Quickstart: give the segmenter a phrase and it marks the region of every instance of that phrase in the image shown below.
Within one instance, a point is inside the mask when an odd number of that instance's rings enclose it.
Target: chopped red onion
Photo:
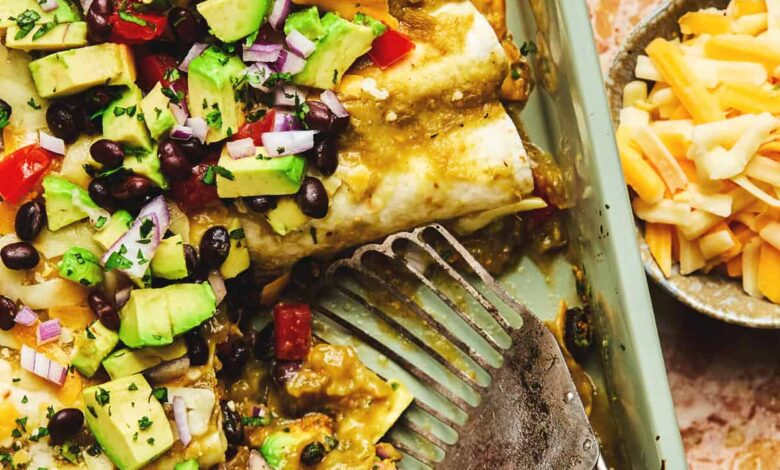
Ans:
[[[227,292],[225,284],[224,279],[218,271],[212,271],[208,277],[208,281],[211,286],[216,298],[216,304],[219,305],[223,301],[227,294]]]
[[[49,364],[49,368],[48,373],[46,378],[50,381],[58,385],[61,385],[65,382],[67,374],[67,368],[53,360]]]
[[[50,12],[58,8],[58,4],[56,0],[43,0],[42,2],[38,2],[42,10],[46,12]]]
[[[294,106],[305,101],[305,96],[299,88],[293,85],[283,84],[276,88],[274,98],[274,104],[278,106]]]
[[[121,308],[128,302],[132,288],[130,285],[126,287],[117,291],[115,295],[115,304],[117,309]]]
[[[188,140],[193,137],[193,130],[189,127],[180,125],[176,125],[171,131],[170,136],[172,139],[183,140]]]
[[[274,4],[268,19],[269,24],[276,30],[282,30],[285,21],[290,12],[292,3],[291,0],[275,0]]]
[[[184,107],[180,105],[171,103],[169,106],[169,108],[174,116],[178,124],[184,124],[187,118],[188,118],[188,114]]]
[[[65,145],[64,140],[51,135],[47,133],[40,129],[39,134],[39,138],[40,146],[45,149],[57,154],[61,155],[65,155]]]
[[[38,319],[37,314],[31,309],[27,306],[23,306],[17,313],[14,319],[15,322],[26,326],[32,326]]]
[[[20,361],[22,368],[31,372],[33,371],[35,362],[36,351],[33,349],[23,344],[20,355]]]
[[[177,432],[182,443],[186,448],[192,440],[192,435],[189,427],[187,411],[186,405],[184,399],[180,396],[173,396],[172,405]]]
[[[320,98],[322,102],[326,105],[335,116],[340,118],[344,118],[349,116],[349,114],[340,101],[335,93],[331,90],[326,90],[321,93]]]
[[[185,123],[185,126],[190,128],[192,131],[192,136],[196,138],[202,142],[200,143],[205,143],[206,138],[208,131],[208,125],[205,120],[201,117],[195,117],[191,118],[188,118]]]
[[[248,470],[273,470],[265,460],[261,454],[256,450],[251,450],[250,453],[248,463]]]
[[[303,58],[307,58],[316,48],[316,44],[308,38],[293,28],[286,37],[286,43],[291,50]]]
[[[275,64],[276,70],[282,73],[296,74],[303,70],[305,66],[305,60],[291,51],[282,50]]]
[[[42,354],[36,352],[35,358],[35,362],[32,370],[33,374],[43,378],[47,378],[50,366],[51,360]]]
[[[232,159],[239,159],[254,156],[256,152],[254,143],[251,137],[246,138],[234,141],[229,141],[226,145],[228,153]]]
[[[67,368],[60,364],[47,358],[46,356],[38,352],[26,345],[22,345],[21,352],[21,358],[20,363],[22,368],[40,377],[59,385],[63,384],[66,378],[67,372]]]
[[[61,334],[62,328],[59,319],[50,319],[39,324],[39,325],[36,331],[36,335],[37,345],[39,346],[53,342],[58,340]]]
[[[208,46],[207,44],[199,43],[194,43],[179,66],[179,70],[186,72],[188,71],[189,64],[205,50]]]
[[[277,156],[290,155],[304,152],[314,147],[314,135],[316,131],[309,131],[268,132],[262,134],[262,138],[263,144],[269,156]]]
[[[282,49],[282,44],[253,44],[252,46],[244,47],[242,54],[242,58],[244,62],[275,62],[278,58]]]
[[[257,62],[246,68],[243,72],[243,74],[249,85],[266,93],[271,91],[269,87],[265,86],[265,83],[268,79],[273,71],[267,64],[261,62]]]
[[[284,132],[297,130],[301,130],[301,126],[299,121],[293,113],[279,110],[275,110],[273,130],[275,132]]]

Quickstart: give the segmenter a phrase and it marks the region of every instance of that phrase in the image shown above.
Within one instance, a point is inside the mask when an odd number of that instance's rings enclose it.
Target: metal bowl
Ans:
[[[743,292],[740,282],[717,275],[700,274],[684,276],[680,275],[675,266],[671,277],[665,277],[653,258],[639,230],[637,230],[641,254],[646,271],[652,279],[680,301],[694,309],[710,316],[727,322],[755,328],[780,328],[780,306],[765,300],[756,299]],[[606,83],[609,99],[610,108],[615,126],[622,106],[622,92],[624,85],[633,80],[637,56],[641,54],[652,39],[659,37],[670,39],[679,36],[678,19],[687,12],[710,7],[725,8],[728,0],[669,0],[663,3],[637,25],[622,46],[611,65]],[[635,220],[638,228],[639,221]]]

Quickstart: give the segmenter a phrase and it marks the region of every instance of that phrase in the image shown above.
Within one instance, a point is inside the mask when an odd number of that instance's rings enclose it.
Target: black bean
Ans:
[[[216,346],[216,354],[222,364],[221,372],[228,377],[234,379],[239,378],[249,358],[249,348],[245,340],[239,337],[232,337]]]
[[[14,319],[17,313],[17,308],[14,302],[6,296],[0,295],[0,329],[7,331],[11,330],[14,327],[15,323]]]
[[[325,455],[325,447],[319,442],[314,441],[308,444],[303,448],[300,459],[303,464],[307,466],[312,466],[317,464],[321,462]]]
[[[205,33],[205,28],[202,18],[189,9],[180,7],[174,7],[168,13],[168,22],[170,27],[173,32],[177,42],[184,46],[190,46],[201,39]]]
[[[121,201],[126,201],[132,199],[143,198],[151,192],[154,185],[148,178],[138,175],[133,175],[119,179],[118,181],[111,185],[110,190],[112,196]]]
[[[108,298],[104,292],[100,290],[94,290],[89,293],[87,298],[89,307],[105,327],[116,332],[119,328],[120,324],[120,319],[114,304]]]
[[[341,132],[347,128],[349,124],[350,120],[349,116],[340,117],[334,116],[332,132],[336,133]]]
[[[244,440],[244,433],[243,426],[240,415],[234,410],[232,410],[226,400],[220,400],[220,408],[222,416],[222,424],[225,437],[229,444],[236,445],[241,445]]]
[[[49,420],[47,427],[52,443],[56,444],[60,444],[77,434],[84,424],[84,415],[82,411],[76,408],[65,408],[56,412]]]
[[[114,11],[114,4],[112,0],[94,0],[90,5],[89,10],[97,13],[101,15],[107,16],[111,15]]]
[[[112,28],[112,24],[111,24],[108,16],[102,15],[91,9],[90,9],[86,16],[88,38],[91,43],[99,43],[106,42],[110,35]]]
[[[269,325],[255,335],[254,340],[253,349],[255,358],[261,360],[269,360],[273,358],[274,354],[274,344],[273,327]]]
[[[13,270],[28,270],[34,268],[40,260],[39,254],[33,246],[27,242],[18,242],[4,246],[0,252],[0,257],[7,268]]]
[[[204,233],[200,243],[200,247],[199,251],[200,255],[201,263],[208,268],[214,269],[218,268],[224,262],[228,255],[230,248],[230,242],[228,230],[223,226],[215,226],[210,228]]]
[[[235,458],[238,453],[238,448],[235,446],[231,445],[229,446],[228,446],[225,452],[225,458],[227,462],[231,461],[234,457]]]
[[[566,347],[573,357],[579,361],[584,360],[593,348],[593,333],[592,316],[588,308],[573,307],[566,310],[565,314],[564,329],[563,334]]]
[[[100,139],[92,144],[90,148],[90,154],[93,159],[107,168],[116,168],[122,165],[124,160],[124,152],[122,146],[112,140],[104,139]]]
[[[93,114],[106,108],[115,97],[111,90],[107,87],[95,87],[87,91],[84,95],[83,102],[87,112]]]
[[[91,181],[88,186],[88,193],[91,199],[98,205],[103,208],[113,208],[116,202],[111,192],[109,182],[103,178],[96,178]]]
[[[184,336],[187,346],[188,356],[190,360],[190,364],[194,366],[205,365],[209,359],[209,348],[207,342],[199,328],[195,328],[195,329],[188,331]]]
[[[325,217],[328,212],[328,208],[329,200],[328,195],[321,181],[313,177],[308,176],[304,178],[302,185],[295,197],[296,202],[303,213],[308,216],[317,219]]]
[[[184,244],[183,249],[184,247],[185,262],[187,267],[188,275],[191,276],[195,273],[198,267],[198,263],[199,261],[197,252],[193,246],[189,244]]]
[[[192,171],[190,163],[186,157],[185,154],[177,143],[171,140],[165,140],[159,145],[158,152],[162,172],[171,179],[177,181],[182,181],[186,179],[190,176]]]
[[[315,143],[314,147],[308,152],[309,159],[314,166],[324,175],[328,176],[334,174],[337,168],[339,161],[335,140],[331,138],[326,138]]]
[[[278,198],[274,196],[251,196],[243,198],[244,205],[249,209],[255,212],[264,213],[271,209],[276,207],[277,202]]]
[[[185,157],[194,165],[200,163],[205,157],[208,151],[207,147],[200,142],[197,138],[193,138],[178,142],[179,146],[183,152]]]
[[[317,101],[307,101],[308,111],[304,117],[304,121],[308,126],[311,129],[323,132],[330,132],[333,128],[333,122],[334,116],[329,109],[324,103]]]
[[[15,219],[15,230],[17,235],[21,240],[30,241],[34,239],[41,231],[46,220],[46,215],[44,205],[39,201],[33,200],[25,203],[17,211]]]
[[[292,265],[291,272],[291,276],[293,284],[302,289],[304,289],[312,285],[319,277],[321,275],[322,269],[321,263],[311,257],[303,257]]]
[[[46,118],[47,124],[53,135],[60,138],[68,144],[75,142],[79,135],[83,127],[82,114],[73,103],[55,102],[50,105],[46,113]]]
[[[12,107],[4,100],[0,99],[0,128],[5,127],[3,123],[7,124],[8,120],[10,120],[12,113]]]
[[[284,387],[286,383],[296,375],[301,366],[301,361],[293,361],[275,360],[272,366],[272,379],[278,387]]]

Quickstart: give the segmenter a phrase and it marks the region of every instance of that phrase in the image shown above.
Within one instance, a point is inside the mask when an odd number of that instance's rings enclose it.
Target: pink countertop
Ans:
[[[737,470],[780,470],[780,331],[760,331],[724,324],[687,309],[653,285],[651,289],[669,379],[689,466],[696,470],[732,469]],[[603,69],[607,70],[613,55],[634,24],[662,1],[658,0],[587,0],[591,12],[595,38]]]

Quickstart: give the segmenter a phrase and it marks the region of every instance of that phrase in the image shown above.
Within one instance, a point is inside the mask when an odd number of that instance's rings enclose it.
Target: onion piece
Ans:
[[[203,43],[194,43],[188,52],[179,66],[179,70],[186,72],[188,72],[188,67],[192,60],[201,55],[204,50],[209,46]]]
[[[36,333],[36,337],[37,345],[39,346],[53,342],[58,340],[62,331],[61,325],[59,319],[50,319],[39,324]]]
[[[67,374],[67,368],[53,360],[49,362],[49,368],[48,373],[46,378],[50,381],[56,384],[61,385],[65,382]]]
[[[331,90],[326,90],[321,93],[320,98],[321,100],[329,109],[335,116],[340,118],[344,118],[349,116],[349,114],[340,101],[335,93]]]
[[[192,136],[196,138],[202,142],[200,143],[205,143],[206,138],[208,131],[208,125],[205,120],[201,117],[195,117],[191,118],[188,118],[185,123],[185,126],[190,128],[192,131]]]
[[[65,155],[65,145],[64,140],[51,135],[47,133],[40,129],[39,134],[39,142],[41,147],[54,153],[61,155]]]
[[[21,358],[20,363],[22,368],[40,377],[62,386],[66,378],[67,372],[66,367],[50,359],[26,345],[22,345],[21,352]]]
[[[272,132],[263,133],[262,137],[263,144],[269,156],[277,156],[290,155],[304,152],[314,147],[314,135],[316,131],[307,130],[309,131]]]
[[[260,453],[256,450],[251,450],[248,461],[248,470],[272,470],[272,469]]]
[[[273,132],[283,132],[301,130],[301,126],[299,121],[296,116],[289,112],[282,111],[276,110],[274,116]]]
[[[291,0],[275,0],[270,15],[269,13],[268,21],[274,30],[281,30],[285,21],[291,10]]]
[[[242,58],[244,62],[275,62],[278,58],[282,49],[282,44],[254,44],[244,48],[242,52]]]
[[[173,139],[180,140],[188,140],[193,137],[193,130],[189,127],[181,125],[175,125],[171,132],[169,136]]]
[[[285,41],[290,49],[301,57],[306,58],[316,49],[316,44],[308,38],[293,28],[286,37]]]
[[[294,75],[302,71],[305,66],[305,59],[290,51],[282,50],[275,64],[276,70],[282,73],[289,73]]]
[[[269,92],[272,90],[268,87],[264,85],[272,73],[272,69],[267,64],[258,62],[247,68],[242,72],[249,85],[264,92]]]
[[[20,356],[20,363],[22,368],[31,372],[33,371],[35,362],[35,355],[37,354],[35,350],[25,345],[22,345]]]
[[[229,156],[234,159],[239,159],[254,156],[256,152],[254,142],[251,136],[240,140],[227,142],[226,146]]]
[[[184,399],[180,396],[174,396],[172,401],[174,417],[177,431],[182,444],[187,447],[192,440],[192,436],[189,427],[186,405]]]
[[[82,7],[82,11],[86,14],[89,10],[94,0],[80,0],[80,3]]]
[[[39,3],[40,6],[42,10],[46,12],[50,12],[58,8],[58,2],[55,0],[43,0],[43,1]]]
[[[26,326],[32,326],[38,319],[37,314],[31,309],[27,306],[23,306],[17,313],[14,319],[15,322]]]
[[[174,116],[178,124],[184,124],[187,118],[188,118],[188,114],[184,107],[180,105],[171,103],[168,107]]]
[[[297,86],[286,84],[282,84],[276,88],[274,98],[274,104],[278,106],[295,106],[305,101],[305,97],[302,91]]]
[[[224,279],[221,274],[217,271],[211,271],[208,277],[208,281],[211,286],[216,298],[216,304],[219,305],[223,301],[227,294],[227,290],[225,284]]]

